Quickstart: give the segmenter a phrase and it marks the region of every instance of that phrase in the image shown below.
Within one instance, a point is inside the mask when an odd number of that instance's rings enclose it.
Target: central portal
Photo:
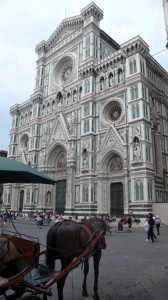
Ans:
[[[56,208],[57,214],[64,214],[66,202],[66,180],[58,180],[56,186]]]
[[[116,215],[114,216],[119,217],[123,216],[124,212],[124,208],[123,195],[123,185],[120,181],[119,183],[112,183],[111,186],[111,215]]]

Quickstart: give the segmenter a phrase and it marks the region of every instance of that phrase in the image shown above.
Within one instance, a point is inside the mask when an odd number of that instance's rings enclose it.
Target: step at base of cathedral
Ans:
[[[135,204],[131,203],[133,204],[129,204],[129,213],[130,211],[133,215],[138,216],[144,217],[146,214],[151,213],[152,213],[153,209],[153,208],[152,204],[137,204],[137,203]]]

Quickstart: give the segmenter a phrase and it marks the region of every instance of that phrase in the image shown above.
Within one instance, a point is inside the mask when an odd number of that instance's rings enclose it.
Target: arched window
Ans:
[[[23,116],[21,116],[21,125],[23,125],[23,120],[24,120]]]
[[[89,199],[88,198],[89,190],[87,185],[86,184],[83,188],[83,202],[88,202]]]
[[[90,82],[91,81],[87,80],[85,82],[85,94],[90,93]]]
[[[131,89],[131,100],[137,99],[138,97],[138,86],[133,86]]]
[[[133,63],[131,59],[129,66],[130,68],[130,75],[133,74]]]
[[[137,68],[136,61],[134,58],[133,63],[133,72],[136,73],[137,72]]]
[[[29,115],[25,114],[25,124],[27,124],[28,120],[28,116]]]
[[[151,200],[152,200],[152,181],[149,181],[148,184],[148,199]]]
[[[131,107],[132,113],[132,119],[139,118],[140,114],[139,109],[139,103],[135,104],[137,105],[132,105],[132,109]]]
[[[143,200],[144,196],[143,188],[143,184],[141,180],[138,180],[135,185],[135,190],[136,200]]]
[[[48,204],[52,203],[51,202],[51,192],[49,190],[46,195],[46,199],[47,197],[46,202]]]

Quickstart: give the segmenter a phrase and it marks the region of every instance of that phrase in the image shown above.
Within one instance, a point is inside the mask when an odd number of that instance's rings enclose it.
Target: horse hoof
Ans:
[[[93,297],[94,300],[100,300],[99,295],[98,294],[94,294]]]
[[[88,295],[87,291],[83,290],[82,293],[83,298],[84,297],[88,297]]]

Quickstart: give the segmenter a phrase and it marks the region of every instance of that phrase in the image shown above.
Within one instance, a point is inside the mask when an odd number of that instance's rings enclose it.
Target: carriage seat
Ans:
[[[1,271],[0,276],[9,280],[14,279],[14,278],[19,276],[27,270],[33,266],[33,262],[23,257],[21,257],[21,258],[13,260],[8,263],[6,263],[5,268]]]

